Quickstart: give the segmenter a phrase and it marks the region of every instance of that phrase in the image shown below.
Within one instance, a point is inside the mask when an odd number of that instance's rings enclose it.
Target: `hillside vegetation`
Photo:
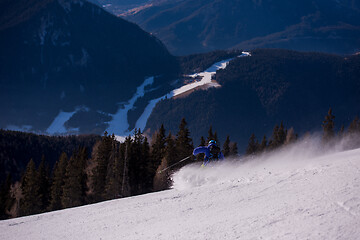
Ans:
[[[284,50],[254,50],[251,57],[243,58],[236,58],[223,70],[218,71],[215,78],[223,87],[210,89],[203,91],[197,91],[185,98],[177,99],[167,99],[158,103],[148,121],[147,127],[151,129],[157,129],[161,122],[171,130],[176,129],[176,119],[186,118],[189,123],[189,127],[192,137],[196,140],[205,135],[210,125],[219,132],[219,138],[223,141],[230,132],[232,137],[240,146],[245,146],[249,137],[253,132],[257,135],[265,134],[270,135],[273,126],[283,121],[286,126],[293,127],[299,133],[310,130],[319,130],[323,115],[332,107],[336,120],[336,126],[339,130],[342,124],[347,125],[355,116],[360,114],[360,106],[356,103],[360,102],[360,85],[359,81],[360,75],[360,55],[354,55],[345,57],[319,53],[306,53]]]

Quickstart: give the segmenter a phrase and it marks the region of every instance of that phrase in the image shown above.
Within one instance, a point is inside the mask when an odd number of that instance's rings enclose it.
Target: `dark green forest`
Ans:
[[[37,141],[33,141],[36,135],[18,132],[2,131],[0,135],[13,135],[13,141],[7,143],[8,154],[19,148],[18,144],[22,141],[29,148],[33,147],[37,154],[27,156],[36,156],[27,161],[26,167],[19,179],[13,178],[10,173],[0,184],[0,211],[1,219],[29,215],[113,199],[131,196],[168,189],[171,185],[171,174],[187,164],[197,161],[203,161],[204,156],[200,154],[195,158],[191,155],[194,147],[186,121],[182,119],[175,135],[165,129],[164,124],[152,135],[150,139],[139,130],[135,130],[134,134],[126,138],[124,142],[118,142],[114,135],[110,135],[106,132],[101,136],[83,137],[79,140],[74,137],[50,137],[38,136],[43,142],[40,149]],[[248,161],[249,157],[289,146],[298,140],[299,136],[292,127],[288,129],[283,122],[274,126],[272,134],[269,138],[265,133],[259,142],[255,134],[251,134],[243,157],[239,157],[237,143],[231,141],[228,135],[222,145],[218,138],[218,134],[211,125],[208,130],[206,141],[203,135],[200,139],[200,145],[204,146],[210,140],[215,140],[221,148],[225,157],[237,161]],[[331,108],[320,123],[323,129],[322,142],[324,146],[331,147],[346,137],[347,141],[346,149],[360,148],[360,119],[356,116],[347,127],[341,126],[339,131],[336,131],[336,118]],[[47,154],[54,149],[53,145],[59,144],[61,138],[64,151],[59,154],[54,165],[52,166]],[[181,164],[176,164],[189,156],[193,157]],[[169,171],[160,171],[175,164]],[[51,144],[44,144],[45,139]],[[33,161],[40,156],[40,161]],[[70,153],[66,153],[70,149],[74,150]],[[25,157],[25,151],[21,156]]]
[[[1,169],[3,175],[8,174],[1,182],[0,200],[1,210],[1,218],[22,216],[71,207],[112,199],[142,194],[150,192],[168,189],[171,184],[170,176],[172,172],[191,162],[196,159],[192,157],[186,162],[177,165],[162,174],[157,172],[191,155],[194,148],[186,120],[182,119],[174,136],[169,130],[168,134],[163,125],[152,135],[150,139],[138,130],[121,143],[116,140],[114,135],[110,135],[106,132],[101,136],[87,136],[51,137],[19,132],[1,130],[0,134],[1,138],[1,158],[4,168],[10,160],[19,168],[5,170]],[[236,143],[230,141],[229,136],[224,146],[226,156],[238,154]],[[217,139],[217,135],[210,126],[208,139]],[[16,165],[17,162],[25,164],[23,168]],[[197,160],[202,161],[202,156],[198,156]],[[204,146],[206,141],[202,137]]]
[[[30,159],[33,159],[36,165],[40,164],[43,157],[50,167],[53,167],[55,163],[59,158],[62,152],[64,152],[70,156],[77,147],[82,146],[91,149],[100,138],[100,136],[96,135],[63,136],[55,136],[39,135],[31,133],[3,130],[0,129],[0,181],[4,180],[9,173],[11,173],[14,180],[18,180],[24,170]]]
[[[336,128],[336,118],[333,112],[332,108],[330,108],[321,125],[322,129],[322,140],[323,147],[333,147],[340,142],[344,140],[344,149],[351,149],[360,148],[360,119],[356,116],[351,122],[347,128],[343,125],[338,128]],[[253,132],[248,140],[248,144],[245,150],[245,156],[251,156],[264,153],[270,151],[272,151],[281,147],[285,147],[294,143],[299,139],[299,134],[296,133],[293,127],[289,128],[288,130],[282,121],[280,124],[276,124],[274,127],[270,138],[264,134],[261,138],[257,138]],[[308,132],[304,135],[310,135],[310,132]]]

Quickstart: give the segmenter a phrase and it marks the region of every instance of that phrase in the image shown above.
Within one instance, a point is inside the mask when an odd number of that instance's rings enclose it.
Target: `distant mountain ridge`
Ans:
[[[87,0],[97,5],[102,7],[108,11],[111,12],[116,15],[121,14],[127,11],[127,10],[135,8],[140,6],[144,4],[146,5],[149,2],[155,2],[151,0]]]
[[[133,14],[123,15],[127,19],[138,24],[147,31],[151,32],[162,40],[171,52],[177,55],[184,55],[192,53],[211,51],[217,49],[238,48],[248,50],[259,48],[284,48],[305,51],[317,51],[344,54],[351,54],[360,50],[360,2],[351,0],[344,0],[340,1],[332,0],[313,0],[279,1],[265,0],[261,1],[245,0],[228,1],[224,0],[175,0],[160,3]]]
[[[73,115],[77,119],[87,120],[83,126],[74,120],[69,128],[77,129],[81,132],[87,132],[102,133],[106,127],[106,123],[116,111],[119,103],[128,100],[135,92],[137,87],[142,84],[147,77],[155,76],[155,82],[153,87],[168,83],[178,70],[177,61],[160,41],[150,34],[142,30],[136,25],[115,16],[94,5],[82,0],[73,0],[9,1],[1,2],[0,33],[0,111],[2,116],[0,120],[0,128],[6,128],[10,125],[18,126],[28,130],[44,132],[49,126],[59,112],[72,112],[82,108],[81,116]]]

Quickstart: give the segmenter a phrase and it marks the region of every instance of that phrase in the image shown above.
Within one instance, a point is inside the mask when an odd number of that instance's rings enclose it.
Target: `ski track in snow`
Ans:
[[[360,239],[360,149],[341,151],[334,149],[324,152],[311,141],[304,141],[286,150],[281,150],[242,162],[237,159],[226,161],[201,169],[196,163],[187,166],[174,174],[174,189],[166,191],[104,202],[85,206],[15,219],[0,221],[0,239],[325,239]]]

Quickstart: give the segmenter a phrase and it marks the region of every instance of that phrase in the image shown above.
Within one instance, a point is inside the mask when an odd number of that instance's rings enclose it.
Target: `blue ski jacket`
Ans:
[[[209,162],[209,161],[216,160],[223,160],[224,158],[224,156],[221,151],[219,152],[218,156],[212,156],[211,152],[210,151],[212,145],[213,147],[213,145],[217,147],[216,144],[212,143],[207,146],[201,146],[194,149],[193,154],[194,156],[198,154],[203,153],[205,154],[204,163],[205,164]]]

